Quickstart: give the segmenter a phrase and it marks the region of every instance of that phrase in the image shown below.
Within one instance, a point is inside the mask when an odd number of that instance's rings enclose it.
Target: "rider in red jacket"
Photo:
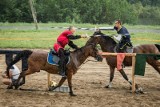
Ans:
[[[58,54],[60,58],[60,64],[59,68],[61,69],[60,71],[60,75],[63,75],[61,76],[66,77],[66,65],[65,60],[64,49],[67,44],[71,47],[75,49],[78,49],[77,45],[76,45],[70,40],[82,38],[86,38],[88,36],[82,35],[73,35],[76,30],[77,29],[73,26],[70,26],[69,29],[64,31],[58,36],[57,41],[54,45],[53,47],[54,49]]]

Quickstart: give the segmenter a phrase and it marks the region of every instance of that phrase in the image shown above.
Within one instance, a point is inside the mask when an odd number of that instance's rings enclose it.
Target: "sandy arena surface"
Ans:
[[[144,91],[144,94],[132,94],[130,90],[129,91],[129,86],[128,82],[126,82],[118,71],[115,72],[115,77],[113,81],[113,87],[109,89],[103,87],[108,83],[109,79],[109,68],[105,61],[101,62],[88,62],[80,67],[77,73],[73,77],[73,87],[74,93],[78,95],[75,97],[71,97],[68,93],[56,92],[51,92],[47,91],[47,73],[44,71],[30,75],[26,77],[26,84],[20,88],[27,89],[33,89],[33,91],[11,90],[7,90],[5,85],[0,80],[0,107],[16,107],[20,106],[31,107],[160,107],[160,76],[151,66],[147,65],[146,72],[144,77],[140,76],[136,76],[136,81],[140,87],[142,87]],[[0,55],[0,73],[5,70],[4,56]],[[127,75],[131,80],[131,67],[126,67],[125,70]],[[57,82],[60,80],[61,76],[56,75],[52,75],[52,80]],[[20,63],[16,64],[21,67]],[[67,81],[63,84],[67,85]],[[0,79],[2,79],[1,75]]]

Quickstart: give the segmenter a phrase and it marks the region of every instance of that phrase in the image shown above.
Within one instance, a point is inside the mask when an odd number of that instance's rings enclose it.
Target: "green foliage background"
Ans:
[[[116,19],[120,19],[124,22],[122,23],[135,24],[145,24],[160,25],[160,0],[32,0],[34,1],[34,5],[36,12],[38,22],[44,22],[42,23],[50,22],[54,22],[83,23],[91,23],[98,24],[105,23],[112,24]],[[29,0],[1,0],[0,5],[1,9],[0,10],[0,22],[29,22],[27,23],[33,22],[29,4]]]

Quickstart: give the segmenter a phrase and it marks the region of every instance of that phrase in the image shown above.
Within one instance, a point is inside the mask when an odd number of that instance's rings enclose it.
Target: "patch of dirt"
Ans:
[[[151,67],[147,64],[146,72],[144,77],[140,76],[136,76],[136,81],[139,85],[144,90],[145,94],[132,94],[129,89],[130,87],[128,82],[126,82],[118,71],[115,71],[115,76],[113,82],[113,87],[109,89],[103,87],[108,83],[109,79],[109,68],[105,61],[101,62],[88,62],[80,67],[77,73],[73,77],[73,92],[78,95],[75,97],[70,97],[68,93],[55,92],[51,92],[47,91],[47,73],[44,71],[30,75],[26,77],[26,84],[20,88],[27,89],[31,89],[34,91],[11,90],[7,90],[5,85],[0,80],[0,107],[13,106],[40,107],[82,107],[123,107],[159,107],[160,103],[160,75]],[[0,55],[0,73],[5,70],[4,56]],[[125,72],[131,80],[131,67],[125,67]],[[57,75],[52,75],[52,79],[58,83],[61,77]],[[21,68],[21,63],[18,63],[19,68]],[[63,84],[67,85],[67,81]]]

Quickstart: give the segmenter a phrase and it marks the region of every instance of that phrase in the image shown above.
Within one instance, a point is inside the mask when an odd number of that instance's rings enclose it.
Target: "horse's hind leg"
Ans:
[[[24,81],[25,84],[25,76],[31,74],[35,73],[36,72],[30,69],[29,69],[25,71],[23,71],[21,72],[18,79],[17,80],[15,84],[15,89],[19,89],[17,88],[22,85]],[[23,79],[22,83],[20,83],[21,78],[23,78]],[[39,72],[38,70],[37,72]]]
[[[24,72],[21,72],[18,78],[14,84],[16,90],[17,88],[18,90],[19,85],[20,86],[19,82],[23,76]]]
[[[19,84],[20,86],[24,84],[25,84],[25,77],[26,76],[22,77],[22,80]]]
[[[149,60],[148,58],[147,63],[150,64],[160,75],[160,62],[157,60]]]
[[[132,83],[128,78],[126,74],[122,68],[119,72],[120,72],[124,79],[128,82],[129,82],[130,85],[132,85]],[[136,89],[138,89],[138,85],[136,83],[135,85]]]
[[[119,71],[123,77],[126,81],[129,81],[129,80],[126,74],[122,68],[120,71],[119,69]],[[129,83],[130,83],[131,82],[129,82]]]

